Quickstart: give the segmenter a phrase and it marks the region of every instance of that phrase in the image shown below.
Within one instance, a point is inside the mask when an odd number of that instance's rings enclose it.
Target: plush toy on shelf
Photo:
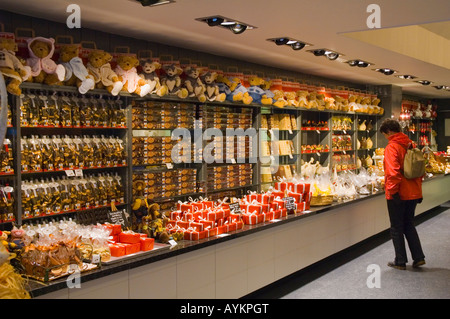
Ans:
[[[26,281],[22,276],[15,271],[14,267],[10,263],[10,259],[15,258],[15,254],[10,255],[10,253],[3,244],[0,244],[0,299],[30,299],[30,296],[28,292],[25,288]]]
[[[85,66],[80,56],[80,46],[76,44],[70,44],[66,45],[62,45],[60,48],[59,60],[65,69],[65,77],[63,83],[68,86],[77,86],[80,93],[84,94],[91,90],[95,88],[95,84],[94,77],[90,75]]]
[[[89,53],[88,58],[87,69],[90,74],[94,77],[95,85],[97,89],[101,89],[106,88],[113,96],[117,96],[123,88],[123,84],[120,80],[118,76],[112,69],[110,63],[112,59],[112,55],[107,52],[100,50],[94,50]]]
[[[308,105],[306,107],[309,109],[318,109],[319,107],[319,103],[317,97],[317,93],[315,92],[310,92],[308,98]]]
[[[221,93],[219,92],[219,88],[216,82],[217,74],[218,73],[208,70],[203,73],[201,77],[206,85],[206,89],[205,94],[208,101],[214,101],[221,102],[225,101],[226,97],[225,93]]]
[[[16,46],[15,42],[13,38],[0,38],[0,71],[3,75],[5,77],[5,81],[7,81],[7,91],[11,94],[16,95],[20,95],[22,92],[20,88],[20,84],[28,79],[31,74],[31,70],[28,66],[24,66],[15,54],[16,50]]]
[[[150,93],[151,88],[142,77],[139,76],[136,67],[139,66],[139,60],[135,55],[120,55],[117,59],[117,65],[114,71],[118,76],[123,86],[121,90],[130,93],[134,93],[142,97]]]
[[[261,87],[262,84],[264,84],[264,80],[261,78],[257,76],[250,76],[249,79],[249,85],[250,85],[248,89],[249,95],[253,98],[253,102],[256,103],[266,105],[271,105],[273,102],[272,98],[268,98],[265,92]]]
[[[308,92],[306,91],[298,91],[296,92],[298,101],[298,107],[307,107],[308,105]]]
[[[161,69],[161,63],[155,60],[149,58],[144,59],[140,59],[140,65],[143,71],[139,74],[141,78],[143,78],[150,87],[150,94],[155,94],[161,97],[167,94],[167,88],[161,85],[159,75],[157,74],[157,70]]]
[[[247,89],[242,83],[241,79],[236,76],[231,76],[229,77],[223,74],[219,73],[218,74],[216,81],[219,88],[219,93],[225,93],[227,101],[234,102],[241,102],[247,105],[253,102],[252,98],[249,94]]]
[[[65,69],[63,65],[55,63],[52,59],[55,49],[55,41],[53,38],[35,37],[29,39],[27,42],[29,54],[29,57],[26,62],[31,69],[31,75],[28,79],[29,82],[44,83],[50,85],[54,85],[64,80],[65,76]]]
[[[165,73],[161,79],[161,84],[167,88],[168,95],[176,96],[179,98],[184,99],[188,97],[188,93],[187,89],[182,87],[182,81],[180,75],[182,74],[183,70],[178,66],[174,63],[172,63],[163,65],[163,69]]]
[[[206,97],[205,93],[206,91],[206,87],[200,76],[200,70],[197,66],[193,65],[188,65],[184,70],[186,77],[184,80],[184,86],[188,92],[188,97],[195,97],[201,102],[206,102]]]

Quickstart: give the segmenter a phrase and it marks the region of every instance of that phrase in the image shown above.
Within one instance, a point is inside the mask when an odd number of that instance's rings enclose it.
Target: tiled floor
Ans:
[[[410,256],[406,271],[398,270],[387,267],[387,262],[393,260],[393,246],[387,231],[375,237],[305,269],[278,282],[249,295],[243,298],[296,299],[393,299],[397,298],[406,299],[450,299],[450,201],[443,205],[416,217],[416,224],[426,258],[427,264],[419,269],[412,269]]]

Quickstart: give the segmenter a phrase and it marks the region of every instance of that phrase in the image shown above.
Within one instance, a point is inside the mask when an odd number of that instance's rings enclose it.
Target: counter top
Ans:
[[[81,283],[107,276],[116,273],[145,265],[182,254],[232,240],[241,237],[250,235],[274,227],[318,214],[325,213],[339,207],[341,207],[370,199],[376,196],[384,195],[384,191],[380,191],[375,194],[364,196],[358,196],[358,198],[341,202],[333,202],[331,205],[311,207],[309,211],[295,214],[290,214],[284,217],[274,221],[269,221],[254,225],[245,225],[242,229],[224,234],[196,241],[183,240],[167,249],[161,249],[123,259],[107,265],[103,264],[101,267],[82,273],[80,277]],[[30,279],[27,287],[32,297],[36,297],[62,289],[67,288],[67,276],[44,283]],[[425,179],[424,182],[449,175],[442,175],[444,174]]]

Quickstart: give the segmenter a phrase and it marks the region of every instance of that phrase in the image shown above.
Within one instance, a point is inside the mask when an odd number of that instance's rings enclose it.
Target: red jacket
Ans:
[[[411,179],[407,179],[402,175],[404,156],[405,158],[406,150],[411,141],[405,134],[400,132],[389,137],[389,142],[385,149],[384,158],[385,182],[385,193],[386,199],[392,199],[392,195],[399,193],[401,199],[404,200],[422,199],[422,177]]]

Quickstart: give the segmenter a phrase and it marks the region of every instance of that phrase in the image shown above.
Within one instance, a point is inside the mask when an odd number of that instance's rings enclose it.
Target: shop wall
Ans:
[[[450,147],[450,135],[445,137],[445,120],[450,121],[450,99],[443,99],[441,100],[437,100],[438,110],[438,116],[436,120],[436,125],[435,129],[437,134],[436,141],[438,145],[438,151],[446,151],[448,145]]]

